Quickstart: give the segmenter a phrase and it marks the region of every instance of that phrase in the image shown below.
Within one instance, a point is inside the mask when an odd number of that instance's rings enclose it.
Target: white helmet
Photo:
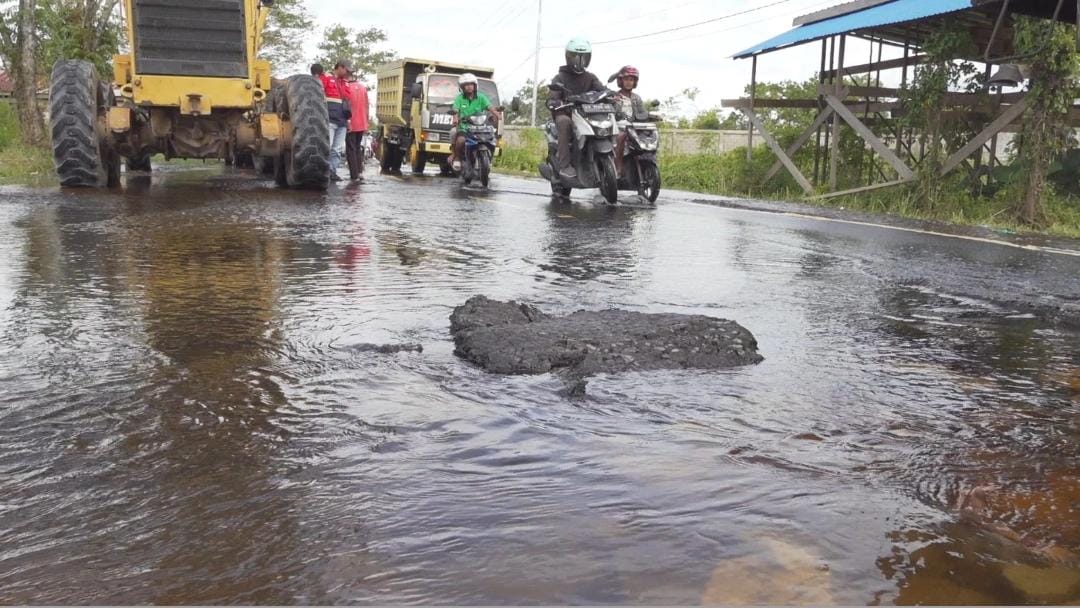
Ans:
[[[472,84],[478,87],[478,79],[474,74],[470,73],[464,73],[459,77],[458,82],[459,89],[463,92],[465,84]]]

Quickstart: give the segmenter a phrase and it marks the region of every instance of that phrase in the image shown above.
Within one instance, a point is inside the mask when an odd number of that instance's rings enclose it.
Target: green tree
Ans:
[[[282,77],[295,72],[308,72],[304,63],[303,45],[315,25],[304,0],[276,0],[270,11],[263,34],[259,57],[269,61],[276,77]]]
[[[1015,45],[1018,53],[1029,56],[1029,96],[1033,100],[1025,113],[1024,126],[1020,136],[1019,161],[1027,174],[1026,192],[1018,204],[1018,216],[1027,224],[1038,224],[1045,220],[1042,199],[1047,187],[1047,178],[1051,163],[1065,152],[1073,138],[1073,131],[1069,125],[1068,114],[1075,100],[1080,94],[1077,78],[1080,74],[1080,54],[1076,51],[1073,27],[1044,20],[1026,17],[1018,17],[1015,24]]]
[[[124,36],[119,0],[38,0],[38,26],[40,67],[41,71],[48,71],[56,61],[63,59],[80,59],[94,63],[103,78],[109,79],[112,73],[111,64],[113,55],[117,54]]]
[[[514,96],[520,100],[520,107],[517,112],[513,111],[511,100],[505,98],[501,100],[506,109],[505,118],[507,124],[518,125],[529,125],[531,120],[532,106],[532,99],[534,84],[530,78],[517,92]],[[548,87],[541,83],[537,91],[537,124],[542,124],[549,116],[546,105],[549,95]]]
[[[374,73],[377,67],[396,58],[396,53],[391,50],[376,50],[376,47],[387,40],[387,35],[383,30],[373,27],[360,30],[351,29],[339,24],[325,29],[323,41],[319,45],[317,62],[322,64],[328,70],[340,60],[349,61],[358,78]]]

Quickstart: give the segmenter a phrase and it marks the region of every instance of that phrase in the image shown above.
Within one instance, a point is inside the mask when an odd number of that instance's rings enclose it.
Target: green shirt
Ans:
[[[475,97],[469,101],[463,94],[459,93],[453,103],[453,108],[458,114],[459,121],[458,130],[463,133],[468,132],[469,128],[466,119],[472,116],[484,113],[492,107],[489,99],[482,92],[477,92]]]

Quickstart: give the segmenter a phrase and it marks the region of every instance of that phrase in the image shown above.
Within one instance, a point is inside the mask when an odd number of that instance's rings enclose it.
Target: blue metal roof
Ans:
[[[911,21],[942,14],[972,8],[972,0],[892,0],[894,1],[854,12],[803,25],[733,55],[737,59],[831,36],[890,24]]]

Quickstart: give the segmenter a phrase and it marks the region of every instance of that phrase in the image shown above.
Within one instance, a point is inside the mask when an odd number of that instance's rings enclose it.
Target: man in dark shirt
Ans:
[[[559,109],[566,97],[593,91],[604,91],[605,87],[594,73],[587,71],[592,55],[591,44],[586,40],[576,37],[567,44],[565,54],[566,64],[560,67],[558,74],[553,78],[549,86],[548,108],[552,111],[553,120],[556,127],[558,140],[558,169],[561,177],[568,179],[576,179],[577,173],[571,162],[572,157],[570,148],[573,132],[570,109]]]

